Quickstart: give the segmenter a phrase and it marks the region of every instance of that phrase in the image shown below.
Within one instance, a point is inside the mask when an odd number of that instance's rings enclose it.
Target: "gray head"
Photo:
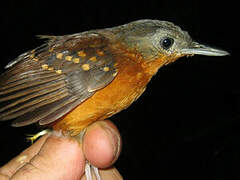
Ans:
[[[174,57],[176,58],[187,55],[193,55],[195,54],[211,56],[222,56],[230,54],[225,51],[213,48],[194,42],[186,31],[181,30],[181,28],[177,26],[170,22],[165,21],[153,20],[139,20],[111,29],[116,30],[118,38],[124,41],[129,47],[134,48],[144,56],[148,59],[153,59],[161,55]]]

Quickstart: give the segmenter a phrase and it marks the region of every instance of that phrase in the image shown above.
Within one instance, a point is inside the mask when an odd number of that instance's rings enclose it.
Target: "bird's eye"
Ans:
[[[163,38],[160,42],[161,47],[166,50],[170,48],[173,44],[174,43],[174,39],[172,38],[167,37]]]

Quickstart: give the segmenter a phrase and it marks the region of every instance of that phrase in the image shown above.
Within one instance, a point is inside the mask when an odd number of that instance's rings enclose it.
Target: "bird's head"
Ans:
[[[179,27],[170,22],[165,21],[153,20],[139,20],[115,28],[117,33],[117,38],[119,38],[131,48],[134,49],[142,55],[146,61],[152,61],[162,59],[162,64],[167,64],[174,61],[180,57],[185,56],[191,56],[196,54],[200,55],[215,56],[224,56],[229,54],[228,52],[200,44],[192,40],[192,39],[186,31],[184,31]]]

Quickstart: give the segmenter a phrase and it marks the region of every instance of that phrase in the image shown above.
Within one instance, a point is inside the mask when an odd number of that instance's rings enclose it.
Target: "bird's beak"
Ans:
[[[213,56],[222,56],[231,55],[226,51],[222,50],[203,45],[196,42],[193,42],[191,46],[192,47],[182,49],[180,53],[183,55],[196,55],[194,54],[198,55]]]

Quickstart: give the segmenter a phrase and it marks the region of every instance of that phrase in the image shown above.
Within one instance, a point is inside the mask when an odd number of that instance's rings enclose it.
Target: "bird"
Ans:
[[[143,19],[110,28],[92,30],[84,32],[68,35],[54,36],[42,35],[38,37],[47,41],[44,44],[32,50],[25,52],[6,65],[4,73],[0,75],[0,121],[12,120],[12,126],[17,127],[25,126],[30,124],[37,123],[41,126],[46,126],[56,131],[60,131],[65,135],[72,137],[78,136],[93,122],[106,119],[128,107],[141,96],[145,90],[148,83],[161,67],[175,61],[179,58],[185,56],[201,55],[212,56],[224,56],[230,54],[226,51],[214,48],[199,43],[193,40],[187,32],[170,22],[157,20]]]

